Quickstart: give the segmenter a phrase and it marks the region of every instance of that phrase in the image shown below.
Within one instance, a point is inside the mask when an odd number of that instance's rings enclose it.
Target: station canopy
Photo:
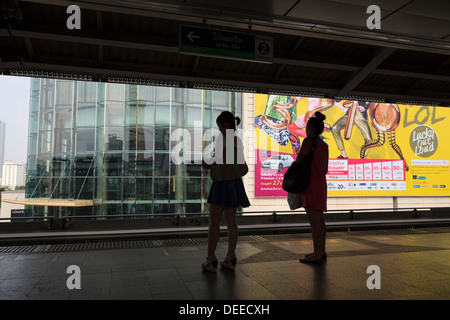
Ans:
[[[350,99],[377,99],[394,103],[418,104],[450,106],[450,0],[388,0],[376,1],[381,20],[375,20],[377,12],[371,5],[373,1],[349,0],[170,0],[163,1],[131,0],[101,0],[79,1],[47,0],[2,0],[0,7],[0,72],[5,75],[60,78],[107,82],[136,83],[192,88],[205,88],[223,90]],[[79,6],[79,20],[75,9],[71,5]]]

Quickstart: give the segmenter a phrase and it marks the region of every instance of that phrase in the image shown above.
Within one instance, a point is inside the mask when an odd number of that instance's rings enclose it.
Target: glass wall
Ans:
[[[204,145],[203,134],[216,126],[215,119],[224,109],[240,115],[241,111],[241,93],[177,88],[32,78],[31,88],[26,198],[37,198],[94,200],[94,207],[75,208],[63,207],[32,207],[33,216],[49,215],[54,216],[79,215],[109,215],[187,213],[207,212],[206,200],[211,180],[203,175],[199,161]],[[173,153],[191,161],[173,162]],[[176,147],[183,146],[181,151]]]

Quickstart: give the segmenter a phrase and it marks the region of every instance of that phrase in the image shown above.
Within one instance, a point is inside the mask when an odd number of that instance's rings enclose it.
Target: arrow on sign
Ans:
[[[194,42],[194,39],[198,39],[199,37],[198,35],[194,35],[194,31],[192,31],[187,34],[187,38],[192,42]]]

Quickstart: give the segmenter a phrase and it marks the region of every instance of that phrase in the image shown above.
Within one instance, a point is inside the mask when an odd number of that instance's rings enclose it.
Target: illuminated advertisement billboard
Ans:
[[[255,94],[254,122],[255,138],[255,197],[285,197],[286,193],[281,186],[285,171],[296,158],[302,142],[306,135],[305,129],[307,121],[316,111],[320,111],[326,116],[325,127],[322,137],[329,146],[329,165],[327,177],[329,196],[450,196],[450,171],[449,167],[450,149],[445,142],[450,126],[450,108],[440,107],[408,105],[362,101],[323,99],[319,98]]]

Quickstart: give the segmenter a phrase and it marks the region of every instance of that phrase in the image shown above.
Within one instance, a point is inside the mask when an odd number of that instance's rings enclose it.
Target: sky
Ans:
[[[24,77],[17,77],[0,75],[0,121],[6,124],[5,151],[5,161],[10,160],[17,164],[26,164],[27,152],[28,121],[29,113],[30,91],[30,78]]]

